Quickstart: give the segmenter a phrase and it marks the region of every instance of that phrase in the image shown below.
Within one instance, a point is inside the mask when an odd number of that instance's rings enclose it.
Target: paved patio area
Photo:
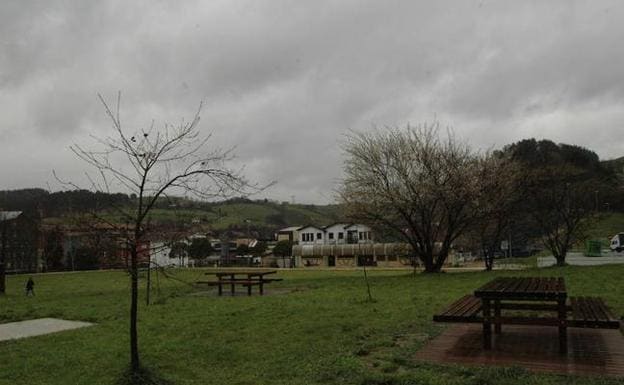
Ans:
[[[428,342],[415,356],[416,360],[442,364],[455,364],[485,366],[513,366],[522,367],[530,371],[580,375],[599,375],[624,378],[624,337],[619,330],[590,329],[568,328],[569,353],[564,356],[558,355],[558,328],[550,327],[518,326],[503,326],[503,333],[497,336],[493,335],[493,344],[491,352],[482,349],[482,324],[453,325],[437,337]]]
[[[68,330],[91,326],[94,325],[91,323],[50,318],[32,319],[31,320],[0,324],[0,341],[23,338],[42,335],[52,333]]]

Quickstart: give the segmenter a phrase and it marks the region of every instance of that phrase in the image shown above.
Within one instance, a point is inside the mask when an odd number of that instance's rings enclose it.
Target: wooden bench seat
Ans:
[[[204,284],[210,286],[218,286],[218,295],[221,296],[223,292],[223,286],[230,286],[233,295],[235,291],[234,287],[237,285],[247,287],[247,293],[250,297],[252,293],[251,290],[253,286],[259,286],[259,294],[263,296],[263,286],[268,280],[261,280],[263,281],[252,279],[254,280],[246,279],[221,279],[223,280],[211,281],[196,281],[196,284]]]
[[[483,317],[481,313],[482,309],[482,300],[471,295],[466,295],[446,308],[444,311],[437,315],[434,315],[434,322],[447,322],[454,323],[452,322],[471,323],[479,323],[483,321]]]
[[[221,283],[218,281],[197,281],[194,283],[199,284],[203,284],[211,286],[217,286]],[[222,281],[222,283],[225,283],[225,281]],[[229,281],[228,283],[230,283]]]
[[[257,286],[259,295],[263,295],[264,291],[264,286],[269,283],[283,280],[280,278],[264,278],[268,275],[277,273],[277,271],[271,271],[258,269],[246,270],[237,269],[232,271],[225,270],[221,270],[214,272],[207,272],[204,274],[216,276],[217,280],[205,281],[198,281],[197,284],[203,284],[218,287],[218,295],[222,296],[224,287],[228,287],[232,295],[236,295],[236,286],[242,286],[247,288],[247,294],[251,295],[253,286]]]
[[[601,298],[597,297],[569,297],[569,303],[572,315],[572,318],[567,321],[569,327],[593,328],[616,329],[620,328],[620,321],[615,317],[611,311]]]
[[[195,283],[200,284],[205,284],[210,286],[229,285],[233,284],[245,286],[254,285],[259,285],[261,282],[257,280],[222,280],[220,281],[198,281]],[[263,282],[266,283],[266,281]]]
[[[571,313],[566,322],[566,326],[570,327],[585,328],[593,328],[616,329],[620,328],[620,321],[611,311],[601,298],[597,297],[570,297],[568,304],[568,309]],[[478,298],[471,295],[466,295],[449,306],[442,312],[434,316],[434,322],[465,323],[479,323],[483,321],[482,306],[482,301]],[[517,316],[513,317],[501,317],[502,324],[513,324],[558,325],[557,318],[531,317],[526,317]],[[501,305],[501,308],[521,309],[540,305],[510,306]],[[550,307],[545,305],[542,310],[552,310]]]

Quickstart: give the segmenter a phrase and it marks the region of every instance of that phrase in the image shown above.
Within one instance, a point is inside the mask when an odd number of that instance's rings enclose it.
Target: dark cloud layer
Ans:
[[[438,119],[477,148],[488,148],[531,136],[587,146],[606,158],[624,155],[621,127],[624,122],[624,50],[620,49],[624,30],[624,6],[618,1],[435,1],[215,1],[211,2],[137,1],[6,1],[0,3],[0,139],[4,145],[0,157],[1,188],[53,185],[52,168],[69,177],[78,178],[85,167],[74,159],[66,147],[71,143],[87,141],[89,133],[104,134],[111,128],[95,96],[98,91],[112,98],[118,89],[123,91],[122,116],[129,127],[145,125],[152,121],[177,121],[192,114],[201,99],[206,102],[201,128],[214,131],[215,146],[237,146],[238,162],[245,165],[250,178],[262,181],[279,180],[267,196],[310,203],[331,201],[335,184],[341,175],[342,157],[339,145],[348,129],[362,130]]]

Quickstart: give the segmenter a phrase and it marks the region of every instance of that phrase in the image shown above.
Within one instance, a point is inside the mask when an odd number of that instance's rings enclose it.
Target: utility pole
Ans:
[[[250,224],[251,220],[249,219],[245,219],[245,221],[247,229],[247,246],[251,245],[250,244]]]
[[[7,225],[7,220],[3,217],[2,226],[2,239],[1,243],[0,264],[0,294],[5,294],[6,290],[6,282],[5,263],[6,247]]]
[[[512,233],[510,229],[509,233],[508,244],[508,256],[509,258],[513,258],[512,249]]]
[[[249,246],[251,242],[250,233],[250,224],[251,220],[249,219],[245,219],[245,222],[247,226],[247,246],[248,256],[250,251],[250,250]],[[246,257],[248,265],[251,266],[253,265],[253,256],[251,259],[247,258]]]

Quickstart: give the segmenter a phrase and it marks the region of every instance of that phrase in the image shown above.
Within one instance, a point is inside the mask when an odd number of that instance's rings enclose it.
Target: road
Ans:
[[[566,259],[566,263],[570,265],[583,266],[590,266],[610,264],[624,264],[624,253],[619,253],[608,251],[610,252],[604,252],[602,257],[586,257],[581,253],[568,253]],[[541,257],[537,259],[537,263],[538,267],[545,267],[554,265],[556,261],[554,257],[550,256],[548,257]]]

